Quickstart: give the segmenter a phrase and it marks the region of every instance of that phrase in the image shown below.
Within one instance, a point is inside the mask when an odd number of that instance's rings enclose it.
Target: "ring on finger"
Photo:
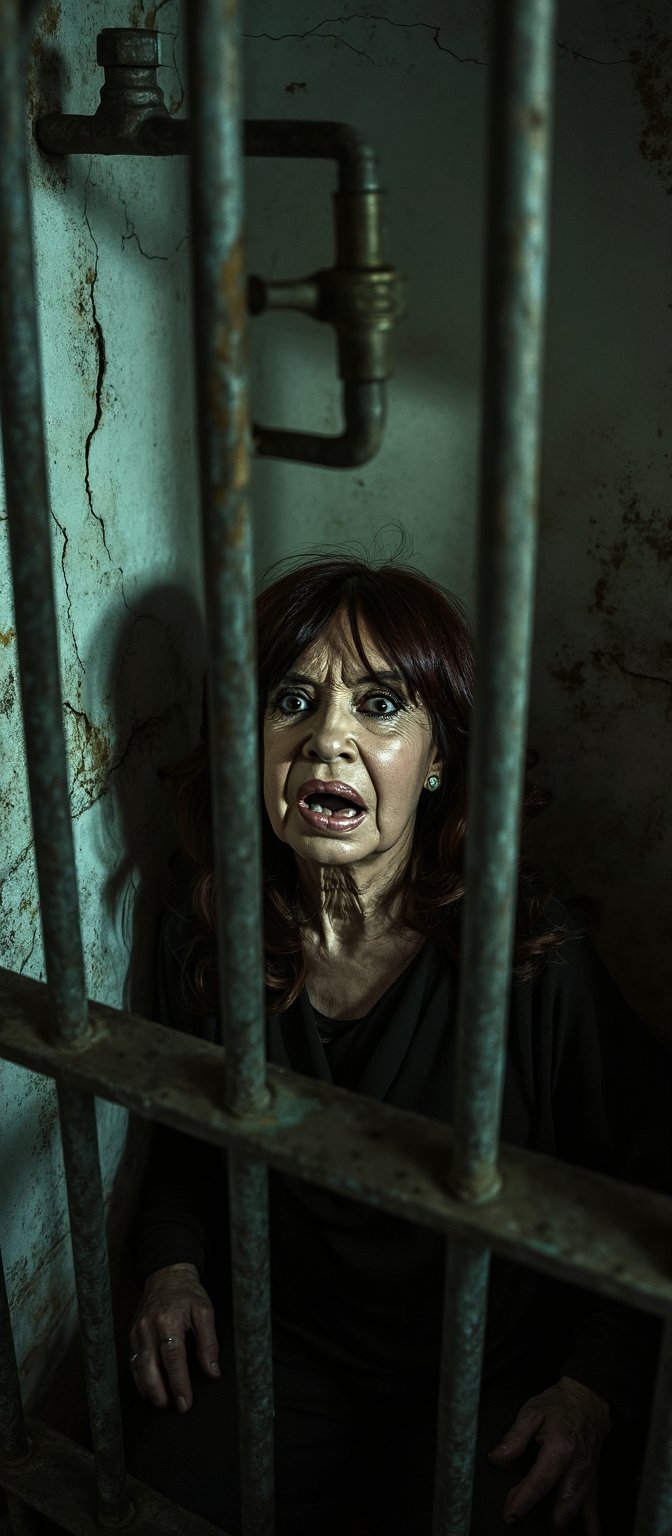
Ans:
[[[160,1337],[159,1341],[161,1345],[166,1344],[172,1344],[178,1341],[177,1336],[171,1335]]]

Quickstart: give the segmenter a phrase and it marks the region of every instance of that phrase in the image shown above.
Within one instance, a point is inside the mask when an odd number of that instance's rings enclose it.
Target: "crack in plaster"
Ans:
[[[629,63],[628,56],[610,60],[600,59],[587,55],[580,50],[573,47],[570,44],[557,40],[557,47],[561,53],[571,57],[574,60],[579,60],[593,63],[605,67],[610,67],[616,65],[620,65]]]
[[[443,29],[443,25],[420,22],[400,23],[382,14],[354,13],[348,17],[332,17],[324,18],[314,26],[301,33],[297,32],[275,35],[266,32],[258,33],[242,33],[245,38],[275,41],[293,38],[303,40],[312,36],[336,41],[355,53],[365,58],[376,67],[381,67],[370,54],[348,42],[342,35],[331,32],[320,32],[320,27],[338,24],[347,25],[350,21],[359,20],[370,22],[383,22],[390,26],[405,30],[420,28],[431,32],[433,42],[438,49],[447,53],[458,62],[483,65],[484,61],[471,56],[462,57],[440,41],[440,35]]]
[[[186,234],[182,236],[172,253],[165,254],[159,253],[149,253],[143,247],[136,231],[135,226],[128,213],[128,205],[120,193],[119,200],[123,209],[126,226],[126,234],[121,234],[121,245],[123,249],[129,241],[134,240],[141,255],[146,259],[150,261],[158,260],[167,261],[176,255],[189,238]]]
[[[50,504],[50,514],[62,537],[61,566],[66,594],[67,616],[74,650],[80,670],[85,674],[86,668],[79,651],[75,630],[72,607],[72,597],[66,570],[66,556],[69,539],[66,529],[59,520]]]
[[[72,821],[78,819],[97,804],[110,790],[110,780],[124,765],[138,739],[166,723],[174,715],[177,705],[171,704],[159,714],[148,717],[132,729],[125,745],[117,758],[106,771],[98,789],[82,807],[72,812]],[[95,726],[86,712],[76,708],[69,700],[64,700],[63,707],[74,718],[82,722],[86,739],[81,748],[81,763],[75,774],[76,781],[85,771],[85,751],[87,742],[93,739],[100,739],[102,735],[101,729]],[[82,788],[80,779],[77,787]]]
[[[32,837],[28,844],[17,856],[12,865],[11,864],[0,881],[0,904],[2,899],[2,889],[5,883],[11,879],[18,871],[27,858],[33,848],[34,841]]]
[[[18,973],[23,974],[32,956],[36,946],[37,940],[37,929],[35,928],[32,935],[32,940],[30,948],[20,965]]]
[[[662,674],[649,674],[645,672],[631,669],[627,667],[616,653],[612,653],[612,658],[616,665],[623,674],[638,679],[661,683],[672,688],[672,678],[666,676]]]
[[[100,526],[105,550],[111,563],[111,557],[107,541],[104,519],[94,510],[90,476],[90,458],[92,441],[99,427],[102,416],[102,390],[107,366],[104,334],[97,312],[95,297],[95,290],[98,276],[99,256],[99,248],[92,229],[88,213],[88,189],[91,178],[91,164],[84,187],[84,219],[95,250],[95,266],[88,270],[86,277],[90,289],[91,307],[96,354],[97,368],[94,421],[86,439],[85,448],[85,488],[90,513]]]

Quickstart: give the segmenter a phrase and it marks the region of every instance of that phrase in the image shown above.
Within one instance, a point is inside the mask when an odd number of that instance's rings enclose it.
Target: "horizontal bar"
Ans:
[[[453,1131],[442,1123],[277,1068],[269,1067],[270,1109],[254,1119],[234,1116],[221,1106],[221,1048],[94,1002],[90,1004],[93,1034],[89,1044],[55,1047],[48,1038],[48,997],[44,984],[0,969],[0,1055],[70,1086],[122,1104],[139,1115],[262,1160],[274,1167],[435,1230],[481,1241],[503,1256],[662,1316],[672,1315],[672,1266],[670,1262],[672,1199],[530,1151],[502,1145],[502,1187],[496,1198],[479,1206],[458,1200],[446,1185],[453,1147]]]
[[[672,1321],[667,1321],[659,1357],[656,1387],[633,1536],[669,1536],[672,1529]]]
[[[554,49],[554,0],[498,0],[492,8],[489,211],[478,574],[476,638],[476,703],[470,740],[465,914],[458,1021],[458,1064],[455,1113],[456,1145],[454,1187],[464,1198],[485,1199],[497,1188],[497,1153],[506,1058],[505,1047],[520,838],[520,814],[529,687],[536,549],[543,347],[548,239],[548,196]]]
[[[32,1449],[31,1457],[19,1466],[11,1466],[0,1461],[0,1485],[75,1536],[101,1536],[101,1531],[113,1528],[100,1522],[96,1507],[96,1484],[92,1454],[44,1423],[29,1418],[28,1425]],[[134,1478],[128,1478],[134,1516],[129,1522],[116,1527],[132,1536],[226,1536],[221,1530],[193,1513],[186,1511]]]

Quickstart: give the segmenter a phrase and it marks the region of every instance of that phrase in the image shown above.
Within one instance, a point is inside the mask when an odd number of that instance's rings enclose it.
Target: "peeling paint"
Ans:
[[[7,647],[13,640],[15,636],[15,630],[11,627],[6,631],[0,630],[0,645]]]

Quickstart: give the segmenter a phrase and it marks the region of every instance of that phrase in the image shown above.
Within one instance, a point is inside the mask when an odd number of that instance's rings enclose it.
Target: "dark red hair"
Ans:
[[[368,671],[375,676],[362,641],[363,626],[377,649],[402,676],[410,698],[424,705],[430,718],[434,744],[444,766],[439,791],[421,794],[408,866],[385,900],[399,924],[435,936],[447,954],[457,960],[464,881],[463,865],[466,828],[467,742],[473,695],[473,649],[468,623],[458,602],[427,577],[399,563],[374,566],[359,558],[315,556],[275,579],[257,598],[257,632],[260,738],[267,698],[302,653],[312,646],[340,613],[347,616],[355,647]],[[189,907],[193,926],[192,987],[203,1006],[215,1007],[215,897],[211,834],[207,743],[203,740],[188,759],[169,771],[175,779],[179,832],[191,873]],[[289,1007],[304,986],[306,974],[296,865],[292,851],[274,836],[266,811],[262,807],[262,840],[266,973],[270,1010],[277,1013]],[[543,927],[540,899],[521,868],[514,960],[515,974],[522,978],[532,972],[546,950],[562,936]],[[528,789],[523,820],[537,809],[540,797]]]

